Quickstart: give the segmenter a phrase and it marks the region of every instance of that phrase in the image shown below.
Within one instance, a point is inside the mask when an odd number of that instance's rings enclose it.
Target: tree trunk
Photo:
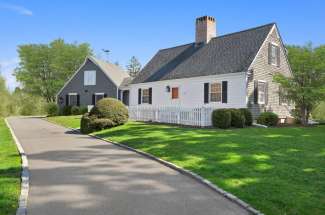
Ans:
[[[304,107],[301,107],[301,112],[300,110],[301,115],[300,118],[301,116],[301,121],[302,125],[307,126],[308,124],[308,120],[309,116],[307,115],[309,115],[306,107],[302,106]]]

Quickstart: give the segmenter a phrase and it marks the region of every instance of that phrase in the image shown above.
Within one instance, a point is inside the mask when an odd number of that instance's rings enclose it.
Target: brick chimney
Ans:
[[[205,43],[205,44],[209,42],[211,38],[216,37],[216,23],[214,18],[210,16],[203,16],[196,19],[196,35],[195,41],[197,44],[201,43]]]

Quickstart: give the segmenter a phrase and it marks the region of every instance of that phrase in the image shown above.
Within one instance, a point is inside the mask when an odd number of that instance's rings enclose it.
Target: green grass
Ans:
[[[137,149],[144,151],[188,169],[206,178],[222,188],[234,194],[264,213],[277,215],[282,214],[309,214],[318,215],[325,214],[325,126],[309,127],[310,128],[298,127],[270,128],[266,129],[258,128],[233,129],[229,130],[184,128],[173,126],[130,122],[125,125],[98,132],[96,134],[107,139],[122,143]]]
[[[49,117],[47,118],[48,120],[49,121],[63,126],[71,128],[78,128],[80,127],[80,123],[81,115],[78,115],[74,116],[61,116]]]
[[[0,117],[0,215],[8,215],[15,214],[18,205],[18,201],[20,193],[20,174],[21,170],[20,157],[12,138],[9,130],[6,126],[4,120]]]

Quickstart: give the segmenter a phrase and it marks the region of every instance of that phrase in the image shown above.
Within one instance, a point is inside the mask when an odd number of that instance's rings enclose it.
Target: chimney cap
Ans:
[[[206,21],[207,20],[215,22],[215,18],[214,17],[205,15],[205,16],[200,17],[196,18],[196,22],[202,21]]]

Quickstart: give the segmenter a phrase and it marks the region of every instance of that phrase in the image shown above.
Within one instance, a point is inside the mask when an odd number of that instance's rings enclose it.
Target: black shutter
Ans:
[[[152,88],[149,88],[149,104],[152,104]]]
[[[228,82],[226,81],[222,81],[222,103],[227,103],[227,96],[228,92],[227,94],[228,88]]]
[[[271,48],[272,44],[270,43],[268,43],[268,64],[271,64],[271,58],[272,46]]]
[[[258,82],[256,79],[254,82],[254,104],[258,104]]]
[[[277,65],[279,68],[280,64],[280,47],[277,47],[276,51],[277,59]]]
[[[93,94],[92,97],[92,105],[95,105],[95,94]]]
[[[81,95],[77,94],[77,106],[80,106],[80,96]]]
[[[209,103],[209,83],[204,83],[204,101],[205,105],[207,103]]]
[[[118,100],[121,100],[121,90],[118,90]]]
[[[141,88],[139,88],[138,91],[138,104],[141,104]]]
[[[67,93],[66,98],[66,106],[70,105],[69,104],[69,95]]]
[[[106,92],[105,94],[104,92],[104,98],[108,97],[107,96]]]
[[[265,85],[265,103],[267,106],[268,102],[268,82],[266,82]]]

